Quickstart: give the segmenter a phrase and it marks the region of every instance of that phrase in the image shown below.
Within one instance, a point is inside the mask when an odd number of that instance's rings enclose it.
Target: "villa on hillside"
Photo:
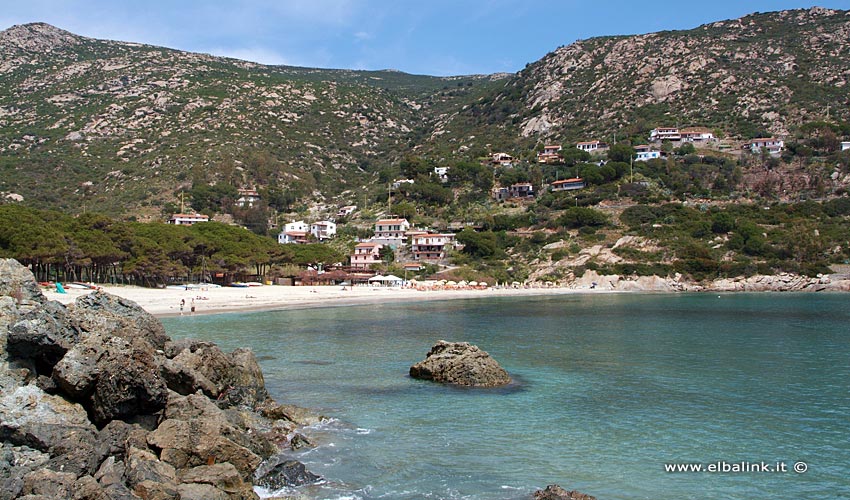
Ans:
[[[444,183],[448,181],[448,177],[447,173],[449,169],[449,167],[434,167],[434,172],[441,182]]]
[[[333,222],[328,220],[316,222],[310,225],[310,233],[317,239],[321,241],[332,238],[336,235],[337,225]]]
[[[357,207],[356,205],[350,205],[348,206],[344,206],[339,209],[336,215],[338,217],[345,217],[349,215],[350,215],[356,211]]]
[[[572,178],[568,179],[560,180],[555,181],[550,184],[550,190],[554,192],[561,191],[566,191],[582,189],[586,187],[585,181],[581,178]]]
[[[689,127],[680,129],[681,140],[688,142],[704,142],[714,140],[715,138],[711,130],[704,127]]]
[[[180,213],[176,214],[173,214],[171,218],[166,222],[169,224],[186,226],[190,226],[196,223],[209,221],[209,216],[202,214],[195,213],[193,214],[185,214]]]
[[[749,149],[754,154],[760,153],[765,148],[770,155],[778,155],[784,148],[784,140],[772,138],[759,138],[753,139],[747,142],[742,146],[742,150]]]
[[[636,153],[647,152],[651,150],[651,146],[649,145],[644,144],[642,145],[638,145],[633,147]]]
[[[303,244],[308,242],[307,234],[309,233],[309,226],[303,221],[295,221],[285,224],[283,231],[278,236],[278,242],[281,244]]]
[[[577,149],[591,153],[599,151],[607,150],[609,147],[607,143],[604,143],[597,140],[593,140],[595,141],[578,142],[576,146]]]
[[[497,187],[492,189],[492,197],[497,201],[505,201],[511,199],[526,199],[533,198],[535,194],[532,183],[517,183],[507,187]]]
[[[410,223],[405,218],[398,218],[396,219],[386,219],[378,220],[375,225],[375,234],[371,241],[395,248],[406,243],[406,233],[411,227]]]
[[[491,155],[491,163],[496,166],[508,167],[512,166],[515,160],[512,156],[506,153],[495,153]]]
[[[555,163],[559,163],[563,161],[563,159],[559,153],[563,148],[559,145],[545,145],[543,151],[537,154],[537,161],[540,163],[544,163],[548,164]]]
[[[257,191],[253,189],[238,189],[238,194],[239,198],[236,200],[235,205],[241,208],[252,207],[260,201],[260,197]]]
[[[636,153],[634,160],[637,161],[647,161],[651,159],[657,159],[661,157],[661,151],[642,151]]]
[[[357,269],[367,269],[373,265],[381,263],[380,251],[383,246],[382,244],[373,242],[363,242],[356,245],[353,252],[350,257],[351,263],[351,267]]]
[[[446,249],[447,245],[453,244],[455,240],[455,235],[450,233],[442,234],[425,233],[411,237],[411,251],[415,260],[422,261],[438,261],[446,258]]]
[[[677,141],[681,140],[682,136],[680,132],[678,127],[659,127],[651,130],[650,134],[649,141],[654,142],[659,142],[667,140],[672,141]]]

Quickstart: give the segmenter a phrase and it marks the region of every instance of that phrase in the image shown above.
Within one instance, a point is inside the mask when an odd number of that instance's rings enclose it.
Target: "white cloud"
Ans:
[[[363,31],[359,31],[355,33],[354,34],[354,38],[359,41],[365,41],[374,39],[374,35],[368,32]]]

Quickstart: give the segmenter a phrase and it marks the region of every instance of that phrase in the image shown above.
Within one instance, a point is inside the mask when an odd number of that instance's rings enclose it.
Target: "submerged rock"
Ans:
[[[539,490],[534,493],[533,498],[535,500],[596,500],[596,497],[584,494],[577,491],[568,491],[564,489],[556,484],[549,485],[543,490]]]
[[[511,382],[510,376],[488,353],[467,342],[449,342],[441,340],[434,345],[428,353],[426,359],[412,366],[409,373],[411,377],[439,382],[466,386],[485,387],[495,387],[505,385]]]

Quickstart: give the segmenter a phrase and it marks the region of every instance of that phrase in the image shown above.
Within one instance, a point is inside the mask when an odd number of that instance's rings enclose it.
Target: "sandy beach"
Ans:
[[[153,315],[161,317],[180,315],[181,300],[186,300],[182,313],[190,316],[193,301],[195,308],[194,314],[208,314],[232,312],[361,305],[392,302],[412,302],[426,300],[448,300],[505,296],[521,296],[581,293],[582,290],[563,288],[498,288],[455,290],[420,290],[396,287],[348,287],[344,290],[339,286],[267,286],[236,288],[227,287],[192,290],[157,289],[128,286],[102,286],[103,291],[134,301]],[[66,304],[72,303],[78,298],[93,291],[84,289],[68,289],[66,294],[57,293],[53,287],[43,289],[46,298]]]

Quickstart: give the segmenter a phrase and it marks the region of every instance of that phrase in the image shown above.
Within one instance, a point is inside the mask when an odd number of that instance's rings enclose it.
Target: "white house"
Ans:
[[[375,225],[375,234],[371,241],[395,248],[406,243],[406,232],[410,229],[411,225],[406,219],[401,218],[399,219],[386,219],[378,220]]]
[[[295,221],[285,224],[284,229],[278,236],[278,241],[280,244],[301,243],[306,243],[307,239],[306,235],[310,232],[310,227],[303,221]]]
[[[642,151],[635,154],[635,161],[647,161],[651,159],[658,159],[661,155],[660,151]]]
[[[325,220],[327,221],[322,221],[316,222],[310,225],[310,233],[319,241],[335,237],[337,226],[334,222]]]
[[[494,164],[499,166],[508,167],[512,166],[515,159],[510,155],[506,153],[495,153],[491,155],[493,165]]]
[[[444,183],[448,181],[447,173],[449,169],[449,167],[434,167],[434,172],[440,180],[440,181]]]
[[[679,132],[682,141],[691,142],[704,142],[714,140],[715,137],[710,129],[703,127],[689,127],[685,128],[682,128]]]
[[[382,244],[373,242],[363,242],[356,245],[354,251],[350,256],[352,268],[361,269],[368,269],[371,265],[381,263],[380,254],[380,250],[383,246]]]
[[[850,142],[841,142],[841,151],[850,150]]]
[[[678,127],[659,127],[651,130],[649,140],[653,142],[658,142],[666,140],[673,141],[678,141],[682,139],[682,136]]]
[[[581,142],[577,143],[576,148],[583,151],[590,152],[590,153],[603,150],[608,149],[608,144],[596,140],[592,141]]]
[[[436,261],[446,258],[447,245],[453,244],[455,240],[455,235],[450,233],[440,234],[426,233],[412,236],[411,241],[411,251],[415,260]]]
[[[252,207],[260,201],[260,197],[257,191],[253,189],[239,189],[238,192],[239,197],[236,201],[235,205],[242,208],[247,207]]]
[[[392,189],[397,189],[403,184],[411,184],[411,185],[415,183],[415,179],[397,179],[399,180],[395,180],[392,184]]]
[[[784,147],[784,140],[774,138],[770,138],[759,138],[753,139],[744,144],[743,149],[745,148],[750,150],[753,154],[760,153],[765,148],[769,154],[775,155],[780,153]]]
[[[340,208],[336,215],[338,217],[345,217],[349,215],[350,215],[356,211],[357,207],[356,205],[350,205],[348,206],[344,206]]]
[[[195,214],[173,214],[171,218],[168,220],[168,224],[190,226],[196,223],[209,221],[209,217],[206,215],[194,213]]]

